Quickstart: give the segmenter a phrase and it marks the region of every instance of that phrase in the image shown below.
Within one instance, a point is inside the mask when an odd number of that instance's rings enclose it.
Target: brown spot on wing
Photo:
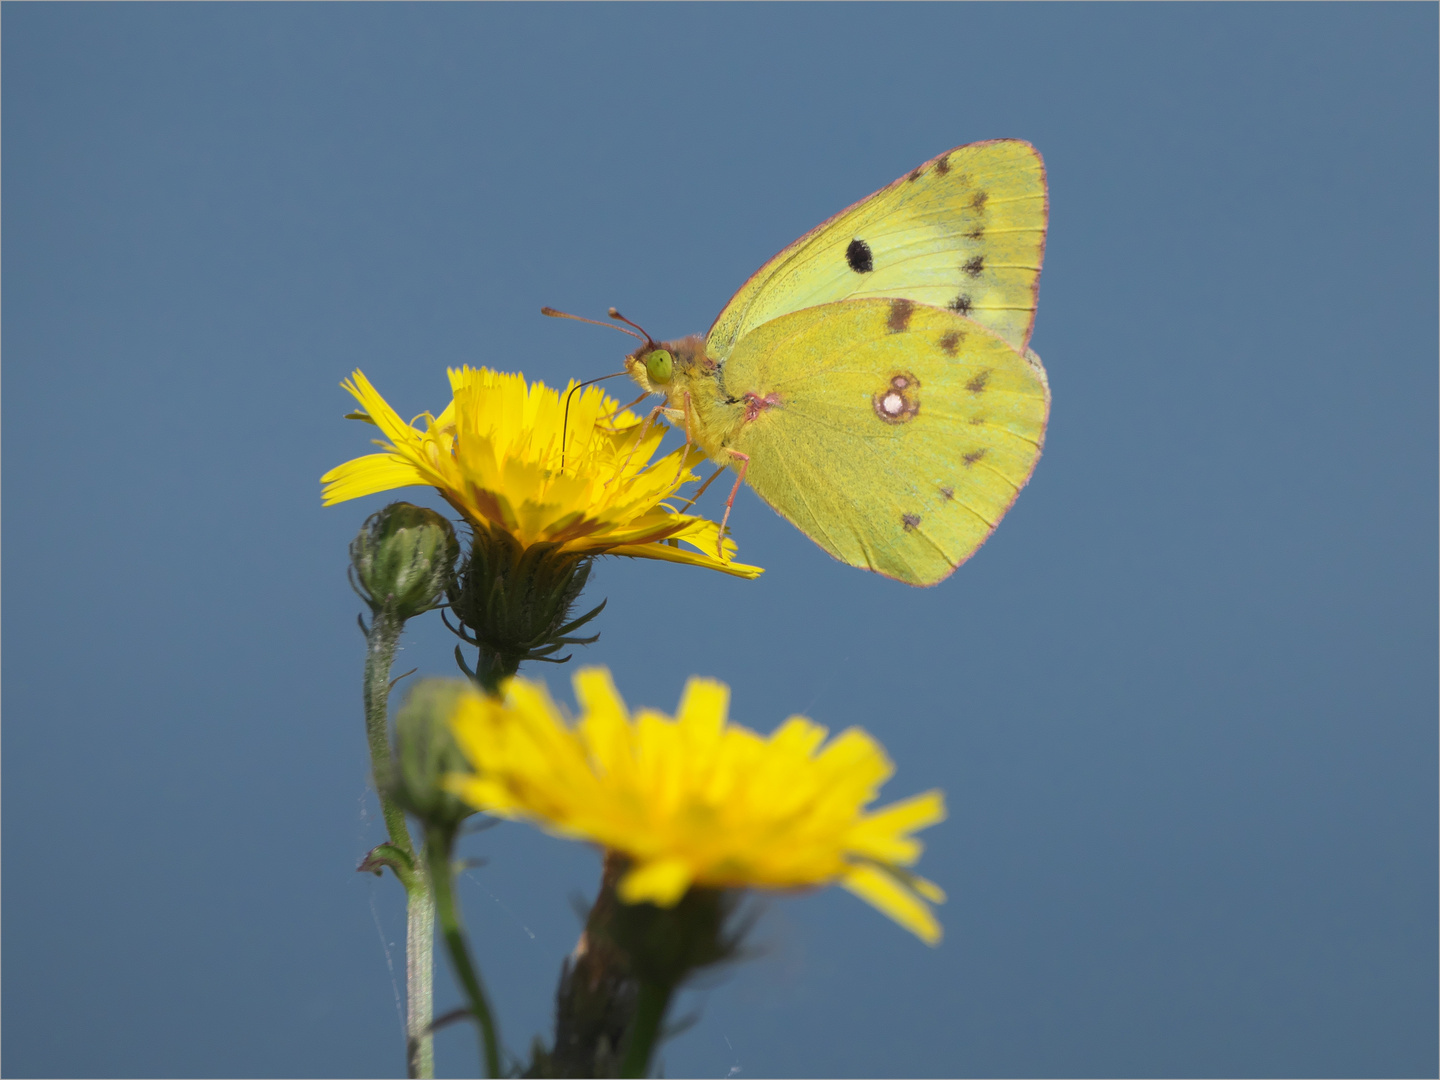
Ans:
[[[939,343],[940,347],[945,354],[952,357],[957,355],[959,343],[963,341],[965,336],[963,332],[952,330],[943,335]]]
[[[981,415],[974,415],[969,421],[972,426],[983,426],[986,422],[986,418]]]
[[[907,177],[907,181],[912,182],[918,180],[923,173],[923,169],[916,167]]]
[[[984,256],[975,256],[966,262],[962,268],[966,274],[973,278],[977,277],[984,271]]]
[[[898,298],[892,302],[887,321],[887,327],[890,333],[899,333],[907,330],[914,310],[914,303],[908,299]]]
[[[991,371],[990,369],[984,369],[967,382],[966,388],[972,392],[978,394],[983,392],[986,388]]]
[[[984,228],[978,226],[964,234],[966,238],[977,241],[982,240],[984,236]]]
[[[939,489],[943,497],[948,501],[954,500],[954,488],[946,486]]]
[[[983,213],[988,199],[988,192],[982,189],[975,192],[972,198],[971,203],[972,208],[977,212]]]
[[[902,515],[902,524],[906,532],[912,531],[921,524],[921,518],[917,515],[907,513]]]
[[[984,447],[964,454],[962,459],[966,467],[972,466],[986,456],[987,451]]]
[[[947,154],[938,159],[935,166],[935,170],[937,174],[942,176],[946,174],[950,171],[950,167]]]

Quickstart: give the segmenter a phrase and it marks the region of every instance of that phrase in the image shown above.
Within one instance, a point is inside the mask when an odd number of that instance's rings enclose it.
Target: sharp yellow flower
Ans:
[[[324,505],[411,485],[431,485],[475,527],[504,530],[524,548],[543,542],[574,555],[625,555],[703,566],[746,578],[757,577],[762,569],[733,562],[734,544],[727,539],[718,558],[719,525],[702,517],[681,513],[665,502],[696,477],[692,468],[705,459],[697,448],[681,449],[652,462],[667,428],[645,423],[593,385],[565,395],[540,383],[528,384],[523,376],[467,367],[449,372],[453,399],[437,418],[427,413],[406,424],[358,369],[343,385],[362,404],[363,416],[384,432],[383,452],[353,459],[322,476]]]
[[[505,682],[503,700],[470,692],[457,701],[451,723],[460,746],[476,772],[451,775],[446,785],[471,806],[499,816],[529,821],[554,834],[592,841],[626,856],[632,865],[618,887],[621,900],[672,907],[693,884],[705,887],[795,889],[839,883],[932,945],[942,930],[925,901],[943,902],[941,889],[904,869],[917,862],[923,845],[910,834],[945,818],[942,794],[933,790],[868,813],[866,809],[894,768],[879,744],[860,728],[850,728],[825,744],[827,729],[795,715],[767,738],[727,721],[729,688],[713,679],[691,678],[675,718],[644,709],[632,717],[603,667],[578,671],[573,683],[582,715],[569,725],[542,685],[516,677]]]

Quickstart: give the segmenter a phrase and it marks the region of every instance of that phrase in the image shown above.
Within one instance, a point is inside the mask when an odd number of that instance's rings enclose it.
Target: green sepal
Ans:
[[[456,622],[445,619],[447,626],[465,643],[477,648],[479,655],[473,669],[456,654],[460,669],[489,692],[497,692],[500,681],[514,673],[524,661],[567,662],[570,656],[554,656],[567,646],[593,643],[599,636],[576,637],[571,634],[597,616],[604,607],[604,602],[578,618],[572,618],[572,609],[589,578],[593,557],[573,553],[557,543],[543,542],[524,547],[506,531],[478,525],[472,535],[470,549],[446,596]]]

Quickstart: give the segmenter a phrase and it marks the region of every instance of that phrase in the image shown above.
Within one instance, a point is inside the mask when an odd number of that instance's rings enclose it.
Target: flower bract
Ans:
[[[872,811],[866,809],[894,770],[882,747],[862,729],[852,727],[826,742],[827,729],[799,715],[791,717],[767,737],[727,721],[729,687],[710,679],[691,678],[675,718],[648,709],[630,713],[603,667],[578,671],[574,681],[580,716],[571,724],[541,685],[518,677],[506,681],[501,699],[468,692],[455,706],[452,728],[475,772],[450,776],[450,789],[478,810],[533,823],[554,834],[591,841],[627,857],[631,865],[618,890],[622,901],[674,905],[690,887],[798,889],[840,883],[931,944],[942,932],[927,903],[945,899],[937,886],[908,871],[923,850],[913,833],[945,818],[941,792],[930,791]]]
[[[704,566],[749,579],[762,569],[733,562],[734,544],[728,538],[720,545],[719,525],[702,517],[681,513],[665,501],[697,477],[693,471],[705,455],[692,446],[653,460],[667,429],[663,424],[644,422],[596,386],[570,387],[564,394],[541,383],[527,384],[524,376],[466,367],[449,371],[453,400],[437,417],[427,413],[407,424],[358,369],[343,385],[362,404],[362,415],[383,432],[382,451],[348,461],[322,476],[324,505],[411,485],[431,485],[476,528],[504,530],[524,548],[544,541],[576,555],[624,555]]]

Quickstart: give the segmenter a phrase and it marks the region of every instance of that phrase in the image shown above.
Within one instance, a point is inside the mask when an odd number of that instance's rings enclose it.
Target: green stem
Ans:
[[[620,1076],[626,1078],[640,1078],[648,1075],[650,1060],[657,1042],[671,993],[670,989],[645,980],[641,983],[636,1004],[636,1010],[625,1055],[620,1068]]]
[[[388,609],[383,608],[373,613],[371,628],[367,636],[367,650],[364,681],[364,702],[367,738],[371,761],[372,776],[391,843],[413,858],[415,853],[403,811],[389,796],[386,780],[390,757],[388,734],[388,703],[390,687],[390,673],[403,622]]]
[[[516,674],[522,657],[497,652],[482,644],[479,648],[474,675],[475,680],[483,691],[489,696],[498,696],[501,682],[505,679]]]
[[[477,970],[471,960],[455,901],[451,868],[454,830],[431,826],[427,831],[425,849],[436,906],[436,912],[455,972],[469,1000],[470,1010],[479,1024],[486,1075],[490,1077],[500,1077],[500,1065],[498,1039],[495,1024]]]
[[[435,901],[429,882],[428,870],[423,861],[417,863],[407,895],[406,979],[407,995],[407,1076],[412,1080],[431,1080],[435,1076],[433,1037],[430,1027],[433,1017],[433,992]]]
[[[390,796],[386,778],[389,767],[388,709],[390,675],[403,621],[386,607],[372,613],[372,624],[368,634],[364,682],[364,707],[372,776],[391,845],[411,858],[412,872],[398,875],[407,892],[406,977],[407,1014],[406,1021],[407,1076],[414,1080],[430,1080],[434,1075],[433,1037],[430,1028],[433,1012],[433,944],[435,902],[422,858],[417,858],[404,813]]]

